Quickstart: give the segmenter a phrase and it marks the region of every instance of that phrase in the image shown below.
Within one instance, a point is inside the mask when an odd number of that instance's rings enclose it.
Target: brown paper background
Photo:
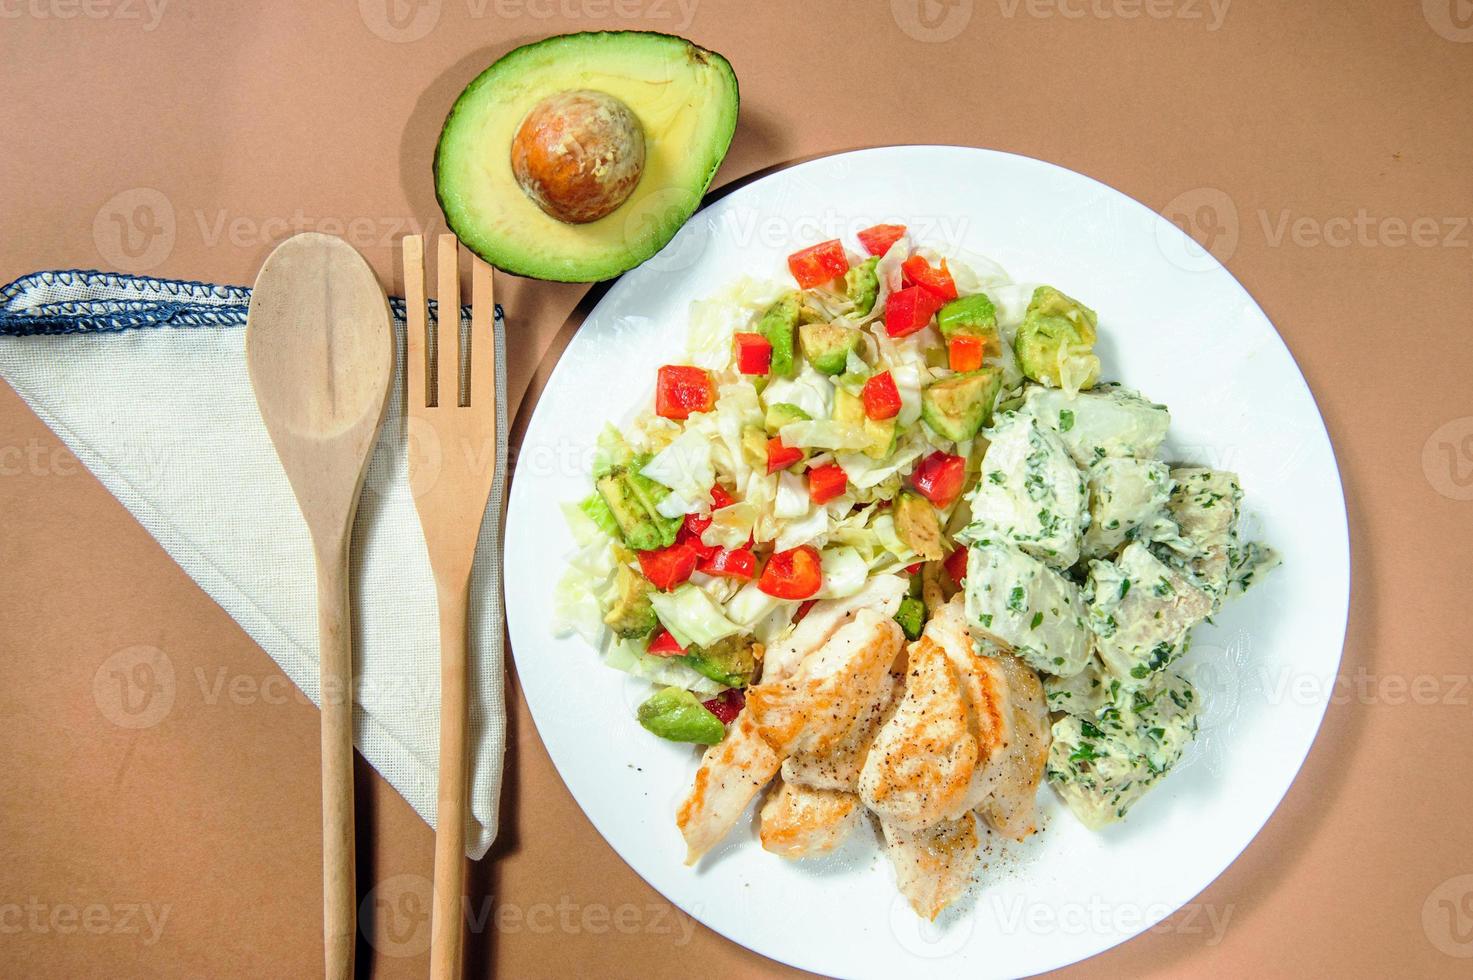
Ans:
[[[878,144],[932,142],[986,146],[1048,159],[1107,182],[1159,210],[1185,215],[1265,308],[1298,360],[1322,408],[1343,470],[1352,538],[1353,598],[1341,685],[1304,771],[1256,842],[1198,901],[1205,906],[1068,972],[1078,975],[1467,974],[1473,898],[1473,868],[1469,659],[1473,473],[1473,27],[1460,31],[1455,0],[1229,2],[1220,23],[1206,0],[970,0],[869,2],[745,3],[667,0],[429,0],[400,9],[434,21],[420,39],[395,41],[384,3],[167,2],[158,20],[135,0],[26,0],[1,5],[0,280],[56,266],[121,268],[180,278],[245,283],[290,224],[347,233],[398,292],[390,242],[413,225],[434,230],[431,148],[444,112],[460,87],[508,47],[556,31],[621,27],[683,33],[730,56],[742,82],[741,126],[716,183],[815,154]],[[188,579],[6,387],[0,393],[0,975],[313,975],[319,968],[317,716],[248,637]],[[474,909],[496,901],[490,925],[470,936],[471,975],[676,977],[780,974],[783,968],[682,919],[620,861],[574,805],[541,746],[513,680],[503,838],[472,873]],[[431,872],[432,836],[412,810],[360,759],[360,890],[379,886],[385,912],[358,956],[376,976],[424,975],[403,890]],[[520,433],[586,288],[503,278],[516,431]],[[110,655],[138,645],[163,649],[176,667],[178,697],[164,720],[140,731],[110,723],[93,688]],[[153,208],[154,254],[124,252],[113,220],[143,204]],[[169,912],[157,940],[124,931],[129,903]]]

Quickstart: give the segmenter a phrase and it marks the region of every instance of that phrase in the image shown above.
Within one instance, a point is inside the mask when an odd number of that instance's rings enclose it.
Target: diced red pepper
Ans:
[[[914,575],[921,571],[924,562],[916,562],[911,565],[906,567],[905,570],[908,574]]]
[[[647,646],[647,652],[655,656],[670,657],[682,655],[686,652],[679,644],[668,630],[663,627],[658,627],[651,637]]]
[[[800,604],[795,613],[793,620],[795,624],[802,621],[808,614],[816,603],[817,600],[810,599],[805,601]]]
[[[697,548],[692,546],[690,537],[682,537],[667,548],[636,552],[644,576],[659,589],[667,591],[688,580],[695,570],[699,556]]]
[[[868,378],[861,390],[861,398],[866,416],[874,420],[884,420],[896,417],[902,406],[902,400],[892,375],[888,370]]]
[[[907,226],[894,224],[879,224],[858,232],[857,237],[861,244],[870,255],[881,256],[885,254],[895,242],[905,234]]]
[[[785,469],[804,458],[803,450],[798,448],[789,448],[782,443],[780,437],[774,437],[769,440],[767,447],[767,470],[769,474]]]
[[[698,570],[708,575],[749,581],[756,575],[756,557],[750,549],[716,549],[712,555],[703,559],[698,565]]]
[[[714,484],[710,492],[710,495],[713,509],[721,509],[730,505],[735,502],[733,497],[719,484]]]
[[[769,559],[758,581],[758,590],[777,598],[789,600],[801,600],[813,597],[822,587],[821,557],[817,549],[810,545],[803,545],[796,548],[776,553]]]
[[[957,547],[947,558],[944,562],[944,567],[956,585],[962,585],[966,576],[968,553],[966,547]]]
[[[975,335],[959,334],[952,337],[948,343],[949,366],[953,371],[966,372],[978,370],[982,365],[986,349],[986,339]]]
[[[801,288],[812,288],[844,275],[849,270],[849,262],[841,242],[834,239],[804,249],[790,255],[788,259],[789,269]]]
[[[740,713],[744,706],[745,700],[743,692],[736,688],[731,688],[716,697],[703,702],[703,706],[713,714],[724,724],[730,724]]]
[[[911,477],[917,491],[939,508],[949,507],[961,493],[966,479],[966,459],[962,457],[937,451],[929,455],[918,464]]]
[[[656,396],[656,414],[662,417],[684,421],[691,413],[708,412],[714,408],[716,397],[715,388],[710,373],[703,369],[689,366],[668,365],[659,367]]]
[[[689,536],[699,539],[706,529],[710,528],[713,518],[708,515],[703,516],[698,513],[693,513],[685,516],[683,521],[682,532]]]
[[[959,297],[957,288],[943,258],[938,267],[932,267],[923,257],[916,255],[907,259],[901,266],[903,275],[911,282],[926,289],[945,302]]]
[[[936,294],[922,286],[914,285],[890,294],[885,304],[885,325],[887,334],[893,338],[908,336],[926,327],[943,302]]]
[[[766,375],[770,372],[772,353],[772,346],[769,340],[759,333],[739,332],[734,335],[734,346],[738,370],[743,375]]]
[[[823,504],[843,494],[847,486],[848,476],[836,462],[809,470],[808,474],[810,498],[814,504]]]

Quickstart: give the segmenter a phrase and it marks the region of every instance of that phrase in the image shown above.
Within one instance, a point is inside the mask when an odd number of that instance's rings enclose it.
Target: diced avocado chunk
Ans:
[[[757,330],[773,346],[769,377],[791,377],[794,373],[796,364],[795,353],[795,331],[798,323],[800,308],[800,298],[798,292],[790,292],[771,305],[763,314],[759,321]]]
[[[667,687],[656,693],[641,704],[637,710],[637,719],[644,728],[659,737],[673,741],[712,745],[719,743],[725,737],[725,726],[691,692],[675,687]]]
[[[857,266],[851,267],[845,275],[845,290],[847,297],[855,304],[855,311],[861,315],[866,315],[872,310],[878,294],[878,279],[876,271],[878,257],[871,257]]]
[[[896,499],[894,506],[894,521],[897,534],[909,548],[926,561],[940,561],[944,556],[939,520],[936,510],[926,499],[911,491],[904,491]]]
[[[920,637],[925,620],[926,610],[924,602],[917,598],[906,596],[901,601],[900,607],[894,617],[895,621],[900,625],[907,639],[915,640]]]
[[[628,467],[616,466],[596,481],[596,487],[614,520],[625,544],[637,550],[650,550],[668,546],[673,543],[681,522],[660,516],[655,508],[667,491]]]
[[[612,601],[603,621],[621,638],[628,639],[648,636],[658,625],[658,620],[648,597],[653,587],[651,583],[627,565],[621,565],[616,568]]]
[[[1098,377],[1101,362],[1092,350],[1096,340],[1097,317],[1095,312],[1051,286],[1040,286],[1035,291],[1015,337],[1015,350],[1020,368],[1028,378],[1072,393],[1092,386]]]
[[[948,302],[937,314],[937,325],[942,336],[947,339],[959,334],[995,338],[998,331],[998,326],[995,306],[986,295],[979,293]]]
[[[861,334],[857,329],[832,323],[810,323],[799,326],[799,339],[803,355],[816,370],[828,375],[838,375],[845,372],[848,361],[848,354],[858,348],[861,341]]]
[[[756,667],[756,661],[753,642],[749,636],[733,635],[704,648],[693,644],[686,648],[686,652],[680,659],[704,676],[728,687],[745,687],[750,683]]]
[[[893,451],[897,438],[898,430],[896,418],[877,420],[871,419],[865,414],[862,399],[839,387],[834,394],[832,418],[837,421],[854,423],[862,426],[871,440],[862,450],[866,456],[876,459],[882,459]]]
[[[800,407],[787,403],[775,403],[768,406],[764,420],[766,428],[771,435],[776,435],[783,426],[793,422],[810,420],[811,416]]]
[[[951,376],[927,386],[922,395],[922,417],[931,428],[944,438],[959,441],[973,438],[990,419],[993,406],[1001,387],[1001,372],[995,367],[985,367],[979,370]]]
[[[767,455],[768,435],[765,429],[754,426],[744,426],[741,433],[743,459],[749,466],[764,471],[767,463]]]

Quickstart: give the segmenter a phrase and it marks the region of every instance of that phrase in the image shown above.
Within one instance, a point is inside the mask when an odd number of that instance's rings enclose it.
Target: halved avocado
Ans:
[[[469,84],[456,101],[443,126],[434,161],[436,194],[450,228],[472,250],[494,266],[517,275],[568,282],[586,282],[612,278],[656,254],[695,211],[727,151],[735,129],[739,100],[736,76],[726,58],[679,37],[651,32],[621,31],[558,35],[510,51]],[[610,212],[590,220],[559,220],[525,191],[513,164],[513,148],[530,117],[569,94],[624,107],[642,132],[643,167],[634,166],[637,183]],[[588,173],[618,168],[619,160],[589,159]],[[607,123],[607,118],[591,111],[588,119]],[[576,137],[576,125],[560,131]]]

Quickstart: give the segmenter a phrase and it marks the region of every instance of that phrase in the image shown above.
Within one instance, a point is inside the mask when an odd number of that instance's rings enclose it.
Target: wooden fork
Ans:
[[[426,541],[438,597],[441,655],[441,681],[438,798],[431,937],[431,976],[440,980],[462,975],[462,899],[467,811],[467,619],[470,572],[494,473],[497,430],[495,379],[493,279],[490,265],[473,258],[472,318],[468,356],[461,343],[458,241],[454,235],[439,235],[436,344],[431,347],[425,291],[424,240],[418,235],[403,239],[407,332],[406,384],[409,440],[419,443],[420,451],[409,454],[409,478]],[[461,384],[460,362],[467,364],[466,385]]]

